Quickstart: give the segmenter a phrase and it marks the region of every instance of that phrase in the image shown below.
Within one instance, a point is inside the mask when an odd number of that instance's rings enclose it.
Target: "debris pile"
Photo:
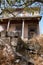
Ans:
[[[4,41],[1,37],[0,39],[0,65],[10,65],[8,64],[13,65],[14,63],[14,61],[15,57],[14,59],[15,56],[9,43],[9,39],[7,44],[5,41],[5,38]]]
[[[42,40],[43,42],[43,37],[41,36],[42,37],[39,36],[31,39],[25,42],[20,38],[18,37],[19,38],[14,38],[14,36],[10,37],[12,36],[7,37],[4,35],[3,34],[0,38],[0,65],[43,65],[43,44]],[[16,37],[17,37],[17,36],[16,35]]]

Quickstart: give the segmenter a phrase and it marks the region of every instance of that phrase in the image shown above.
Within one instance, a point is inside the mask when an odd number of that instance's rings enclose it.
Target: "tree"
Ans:
[[[21,3],[21,1],[25,4],[15,5],[18,6],[24,6],[22,5],[28,6],[35,2],[39,2],[43,3],[43,0],[5,0],[7,1],[9,5],[15,4],[17,1],[17,3]]]
[[[12,5],[19,6],[23,6],[23,5],[28,6],[35,2],[39,2],[43,3],[43,0],[5,0],[0,0],[0,7],[2,2],[5,4],[7,2],[11,7]],[[15,5],[16,1],[18,3],[20,3],[19,5]],[[21,1],[24,3],[22,5],[21,3]]]
[[[1,6],[1,0],[0,1],[0,8]]]

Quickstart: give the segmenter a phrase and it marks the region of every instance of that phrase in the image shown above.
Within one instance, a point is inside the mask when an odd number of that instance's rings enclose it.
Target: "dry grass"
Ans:
[[[32,45],[35,44],[36,46],[36,44],[40,45],[41,48],[40,49],[38,53],[43,54],[43,35],[39,35],[35,37],[34,37],[27,41],[29,42],[26,42]],[[37,65],[43,65],[43,57],[41,57],[41,56],[36,54],[33,59],[34,60],[34,64]]]
[[[15,58],[14,60],[15,55],[14,55],[12,50],[9,44],[5,44],[5,47],[4,45],[3,49],[0,49],[0,60],[0,65],[10,65],[8,64],[13,65],[14,65],[14,62]],[[31,45],[37,45],[35,44],[40,45],[41,49],[40,47],[40,50],[38,50],[38,53],[43,54],[43,35],[39,35],[37,36],[32,38],[25,43],[27,43]],[[41,55],[35,54],[33,58],[34,62],[35,65],[43,65],[43,57],[39,56]],[[2,47],[0,45],[0,48]],[[23,42],[22,41],[22,43],[23,43]],[[17,64],[16,63],[16,65],[17,65]],[[18,65],[19,65],[19,64],[18,63]]]

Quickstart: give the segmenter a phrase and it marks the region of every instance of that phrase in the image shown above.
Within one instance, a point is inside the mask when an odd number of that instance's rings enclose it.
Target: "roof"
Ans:
[[[22,19],[35,18],[40,18],[41,17],[40,14],[40,8],[38,7],[31,7],[27,8],[17,8],[19,9],[10,8],[2,10],[0,8],[0,19]]]

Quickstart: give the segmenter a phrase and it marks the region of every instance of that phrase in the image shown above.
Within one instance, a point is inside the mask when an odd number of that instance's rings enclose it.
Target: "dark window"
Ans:
[[[28,38],[32,38],[35,34],[36,36],[37,31],[36,28],[29,28],[28,34]]]

